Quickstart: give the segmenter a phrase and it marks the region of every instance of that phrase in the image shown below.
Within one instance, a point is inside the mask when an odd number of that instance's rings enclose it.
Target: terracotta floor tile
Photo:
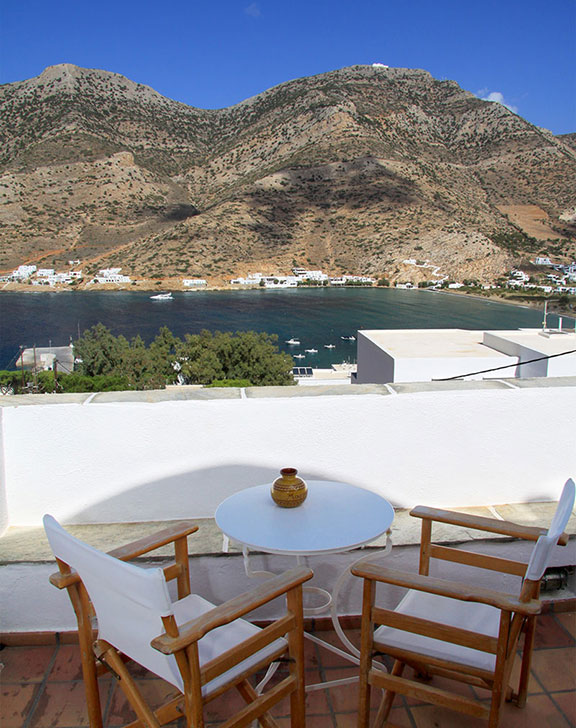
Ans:
[[[555,618],[563,627],[565,629],[576,639],[576,612],[566,612],[564,613],[555,613]]]
[[[0,653],[0,661],[3,665],[1,673],[2,684],[11,683],[41,682],[56,650],[56,646],[40,646],[38,647],[7,647]]]
[[[328,690],[329,698],[333,709],[335,713],[344,713],[357,711],[359,698],[359,686],[358,682],[351,683],[333,687]],[[358,672],[356,667],[345,667],[325,670],[325,676],[327,680],[337,680],[357,676]],[[380,703],[382,695],[382,691],[378,689],[372,689],[371,694],[371,703],[372,707],[377,708]]]
[[[307,719],[307,728],[336,728],[336,724],[330,715],[323,716],[315,716],[312,718]],[[290,728],[290,719],[286,717],[276,719],[280,727],[281,728]],[[354,728],[357,728],[354,723]]]
[[[555,615],[551,614],[549,615],[542,615],[538,617],[536,624],[535,649],[574,646],[574,639],[563,627],[556,619]]]
[[[545,695],[534,695],[529,698],[525,708],[520,709],[513,705],[509,704],[504,705],[502,711],[501,725],[506,728],[569,728],[570,724],[556,708],[551,699]]]
[[[166,702],[173,696],[177,694],[176,688],[170,684],[158,678],[153,679],[148,679],[136,680],[136,684],[141,693],[144,700],[154,709]],[[137,717],[120,688],[114,680],[111,687],[114,690],[107,717],[107,725],[112,726],[124,725]]]
[[[318,649],[315,643],[310,640],[304,640],[304,663],[305,669],[314,669],[318,667],[319,661],[319,656]]]
[[[570,692],[558,693],[551,693],[550,697],[554,703],[558,706],[568,720],[571,726],[576,726],[576,691],[568,691]]]
[[[547,691],[553,691],[572,690],[576,684],[576,667],[575,652],[574,648],[562,648],[558,649],[554,649],[535,651],[533,655],[532,666],[532,671]]]
[[[2,717],[0,722],[3,728],[21,728],[32,705],[36,691],[39,689],[37,685],[15,685],[4,685],[0,691],[0,700]]]
[[[211,721],[218,720],[223,721],[229,718],[236,712],[242,709],[245,705],[244,701],[236,690],[228,692],[212,701],[206,706],[204,711],[205,719]]]
[[[402,707],[392,708],[389,717],[388,724],[387,728],[411,728],[413,726],[408,710]]]
[[[29,728],[76,728],[89,725],[86,704],[84,686],[82,682],[53,682],[45,685],[34,713]],[[106,688],[101,693],[102,705],[106,704]]]
[[[82,671],[80,651],[78,645],[64,645],[59,647],[54,663],[48,677],[48,681],[73,681],[82,680]]]
[[[327,695],[327,691],[323,690],[315,690],[306,693],[306,715],[310,717],[329,714],[330,710]],[[271,711],[273,717],[290,716],[290,702],[288,697],[275,706]]]
[[[530,698],[525,708],[520,709],[513,705],[505,704],[502,709],[500,724],[503,728],[569,728],[570,725],[547,695],[537,695]],[[418,706],[410,709],[418,728],[460,728],[464,725],[468,728],[486,728],[486,721],[435,706]]]
[[[415,721],[417,728],[464,728],[486,728],[487,722],[484,720],[476,718],[435,706],[429,705],[423,705],[410,708],[411,714]],[[505,728],[504,722],[501,728]]]
[[[347,713],[345,714],[339,714],[335,716],[335,720],[337,728],[357,728],[357,713]]]
[[[323,647],[319,646],[320,659],[324,667],[328,668],[335,667],[339,668],[354,665],[354,663],[344,657],[337,654]],[[343,649],[343,648],[340,644],[340,648]]]
[[[0,655],[0,661],[6,665],[2,674],[2,728],[20,728],[27,719],[31,728],[81,728],[86,725],[84,689],[81,676],[78,646],[72,644],[59,646],[7,647]],[[551,613],[541,620],[532,667],[532,675],[527,706],[521,710],[512,705],[504,705],[501,728],[576,728],[576,644],[573,639],[576,628],[576,613]],[[352,684],[313,692],[307,694],[308,728],[356,728],[358,693],[358,685]],[[416,701],[408,701],[399,695],[392,710],[387,727],[412,728],[486,728],[486,722]],[[356,675],[358,667],[308,640],[305,644],[307,663],[306,680],[307,684]],[[100,682],[107,721],[105,727],[114,728],[131,720],[135,716],[111,676]],[[208,705],[206,712],[207,725],[216,728],[245,703],[235,690]],[[155,705],[162,701],[175,690],[143,670],[131,667],[138,684]],[[280,728],[289,728],[289,700],[275,710]],[[319,637],[341,648],[340,638],[332,631],[319,631]],[[373,718],[381,697],[381,690],[372,690]],[[511,683],[516,687],[520,661],[516,660]],[[285,677],[286,670],[283,666],[271,684]],[[486,691],[476,691],[483,701],[490,699]],[[359,630],[347,630],[355,641]],[[38,702],[33,715],[28,715],[37,697]],[[468,686],[455,684],[463,692],[470,690]],[[439,685],[444,681],[435,677],[434,683]],[[180,728],[176,720],[170,728]],[[45,685],[38,684],[46,677]]]

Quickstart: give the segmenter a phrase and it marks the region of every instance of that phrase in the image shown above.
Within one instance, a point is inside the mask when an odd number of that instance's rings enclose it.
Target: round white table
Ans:
[[[294,508],[282,508],[275,504],[270,494],[271,484],[260,485],[239,491],[222,502],[216,510],[215,521],[225,536],[225,552],[228,547],[228,539],[232,539],[242,545],[245,569],[248,576],[273,576],[272,572],[251,570],[249,559],[250,550],[298,557],[327,555],[348,551],[370,543],[386,532],[387,536],[385,554],[391,551],[390,527],[394,517],[394,510],[388,501],[376,493],[350,484],[331,481],[307,481],[308,496],[302,505]],[[304,591],[323,595],[327,599],[320,607],[305,607],[305,615],[318,614],[330,607],[334,628],[349,652],[345,653],[313,635],[305,634],[308,638],[336,653],[357,663],[360,653],[345,635],[340,625],[337,612],[338,592],[351,571],[349,566],[338,578],[331,594],[320,587],[304,587]],[[306,688],[317,689],[325,687],[326,682]],[[349,677],[336,683],[350,682]]]
[[[260,485],[237,492],[221,503],[215,514],[216,523],[226,536],[252,549],[269,553],[298,556],[337,553],[353,549],[372,542],[388,530],[394,518],[394,511],[390,503],[377,493],[345,483],[329,481],[308,481],[308,496],[302,505],[295,508],[283,508],[276,505],[270,495],[271,484]]]

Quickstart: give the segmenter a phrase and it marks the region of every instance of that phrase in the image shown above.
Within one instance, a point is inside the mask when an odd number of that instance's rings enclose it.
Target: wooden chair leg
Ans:
[[[389,715],[396,693],[389,690],[386,690],[380,704],[374,724],[374,728],[378,728],[383,726]],[[399,677],[401,676],[405,668],[405,663],[395,660],[391,673],[391,675]]]
[[[125,696],[139,719],[146,728],[161,728],[160,724],[157,719],[154,713],[145,702],[142,697],[140,692],[122,660],[115,649],[103,640],[98,640],[95,646],[95,650],[99,658],[115,672],[118,676]]]
[[[359,697],[358,720],[357,728],[368,728],[369,722],[371,687],[368,680],[372,663],[373,643],[373,634],[372,611],[375,599],[375,582],[364,578],[363,589],[360,658],[359,675]]]
[[[236,686],[236,688],[248,705],[259,697],[258,694],[246,679]],[[264,728],[278,728],[278,724],[267,712],[257,719],[257,722]]]
[[[290,696],[291,717],[290,728],[304,728],[306,724],[305,707],[306,700],[304,666],[304,644],[303,599],[302,586],[287,591],[286,600],[288,611],[296,617],[294,628],[288,633],[289,655],[292,660],[289,667],[291,675],[296,679],[296,689]]]
[[[103,724],[96,665],[93,649],[93,635],[91,625],[87,625],[85,629],[80,623],[78,632],[81,655],[81,661],[87,708],[90,728],[102,728]]]
[[[536,618],[532,618],[527,621],[525,631],[524,642],[522,654],[521,672],[520,676],[518,694],[516,700],[516,704],[521,708],[525,707],[529,684],[531,663],[535,637]]]
[[[494,679],[492,689],[492,697],[488,724],[488,728],[498,728],[501,707],[505,699],[507,686],[506,679],[509,674],[508,665],[508,657],[513,660],[513,655],[509,656],[508,653],[509,646],[508,641],[510,632],[511,616],[509,612],[501,611],[500,622]]]

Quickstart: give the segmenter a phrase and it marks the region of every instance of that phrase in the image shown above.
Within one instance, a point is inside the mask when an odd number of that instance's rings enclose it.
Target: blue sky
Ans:
[[[2,0],[0,12],[0,83],[7,83],[37,76],[47,66],[64,62],[116,72],[149,86],[168,97],[203,109],[230,106],[287,80],[320,73],[355,64],[381,62],[389,66],[425,69],[438,79],[453,79],[470,92],[502,101],[532,123],[559,133],[576,132],[576,0],[437,0],[221,0],[167,0],[160,2],[125,0]]]

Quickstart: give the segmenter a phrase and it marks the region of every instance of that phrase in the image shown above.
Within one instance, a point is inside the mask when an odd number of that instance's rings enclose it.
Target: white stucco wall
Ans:
[[[544,356],[541,352],[523,345],[504,336],[490,332],[484,332],[484,343],[489,346],[508,355],[517,357],[517,361],[530,361],[536,359],[541,359],[528,364],[524,364],[515,371],[512,369],[508,372],[506,372],[506,376],[529,377],[537,377],[556,376],[549,369],[549,363],[553,361],[541,358]],[[563,370],[566,364],[562,361],[567,357],[559,357],[560,369]],[[558,371],[558,375],[568,374],[572,372]]]
[[[510,369],[467,376],[468,380],[489,378],[512,377],[516,375],[517,354],[513,352],[507,357],[495,350],[492,357],[489,349],[483,349],[482,355],[474,356],[475,348],[469,346],[468,336],[470,332],[456,330],[452,332],[432,331],[396,332],[372,331],[358,332],[357,356],[358,361],[356,383],[426,382],[451,377],[457,377],[510,365]],[[452,344],[461,340],[463,334],[466,338],[460,352],[452,351]],[[402,340],[398,350],[396,333],[408,334],[408,340]],[[379,335],[387,333],[390,337],[391,350],[387,350],[384,337]],[[431,346],[429,334],[440,334],[438,342]],[[444,340],[451,332],[454,336],[454,341]],[[378,338],[377,343],[371,339],[372,334]],[[429,354],[431,349],[437,349],[433,354]]]
[[[5,464],[3,424],[4,422],[2,409],[0,409],[0,535],[5,531],[8,526],[8,509],[6,497]]]
[[[517,357],[504,357],[500,355],[493,357],[446,357],[398,358],[395,362],[394,382],[411,382],[430,381],[453,377],[459,377],[477,372],[484,372],[488,369],[511,365],[509,369],[492,372],[480,373],[467,376],[467,380],[479,380],[486,378],[513,377],[515,372]]]
[[[377,383],[382,384],[395,381],[394,358],[371,340],[359,330],[357,341],[357,359],[358,363],[356,381],[358,384],[369,383]]]
[[[342,480],[382,493],[394,506],[411,507],[419,502],[438,507],[491,504],[556,499],[562,482],[576,474],[576,387],[463,391],[438,391],[396,395],[353,395],[145,403],[36,405],[4,408],[5,483],[8,520],[11,525],[39,525],[45,511],[68,523],[126,522],[212,516],[219,502],[238,489],[272,481],[281,467],[296,466],[305,478]]]

